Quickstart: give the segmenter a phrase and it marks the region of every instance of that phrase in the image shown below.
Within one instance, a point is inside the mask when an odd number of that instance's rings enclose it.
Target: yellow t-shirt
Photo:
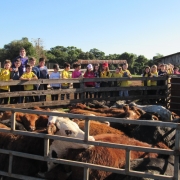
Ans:
[[[61,77],[67,79],[71,78],[70,77],[70,72],[65,70],[65,68],[62,72],[62,73]],[[69,83],[62,83],[61,86],[66,87],[70,86],[69,85]]]
[[[110,78],[111,77],[111,73],[107,71],[102,71],[100,77],[103,78]]]
[[[25,78],[33,78],[37,76],[32,72],[29,72],[29,73],[26,72],[20,77]],[[28,90],[26,91],[30,90],[33,90],[33,84],[29,84],[31,85],[24,85],[24,90]]]
[[[122,70],[121,75],[122,73],[122,77],[126,77],[131,76],[131,74],[129,70]],[[129,81],[122,81],[121,83],[121,87],[128,87],[129,85]]]
[[[2,69],[0,73],[0,81],[9,81],[10,79],[10,70]],[[0,89],[7,90],[9,90],[9,86],[0,86]]]
[[[120,73],[115,73],[115,71],[112,75],[112,78],[121,78],[122,76],[122,74]],[[121,81],[117,81],[117,86],[121,86]]]
[[[147,80],[147,86],[151,86],[151,80]],[[148,73],[147,75],[146,73],[144,77],[148,77]],[[142,83],[143,87],[144,85],[144,80]]]
[[[157,86],[157,81],[155,81],[151,80],[151,86]],[[151,71],[152,76],[154,77],[158,77],[158,72],[154,72],[153,74]]]

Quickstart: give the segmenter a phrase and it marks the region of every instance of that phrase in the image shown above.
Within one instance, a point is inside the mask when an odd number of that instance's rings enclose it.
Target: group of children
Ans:
[[[101,68],[98,64],[95,64],[94,67],[91,63],[87,65],[87,69],[83,76],[85,78],[109,78],[113,77],[116,78],[127,77],[131,78],[132,77],[131,74],[128,69],[128,64],[126,63],[124,63],[122,67],[117,67],[115,72],[113,73],[110,72],[108,63],[103,63]],[[120,82],[120,81],[112,83],[107,81],[103,81],[99,82],[98,81],[96,82],[85,82],[85,87],[94,87],[96,88],[103,87],[118,86],[125,87],[129,86],[128,81],[124,81]],[[109,93],[105,91],[101,93],[100,92],[96,92],[94,93],[94,98],[99,98],[102,96],[103,98],[107,98],[109,95],[113,97],[113,93]],[[128,96],[128,90],[122,90],[119,92],[119,96],[123,96],[124,93],[124,96]],[[90,90],[89,92],[86,92],[86,98],[92,98],[92,94],[93,94]],[[79,69],[78,69],[80,72],[80,64],[78,64]],[[78,70],[75,69],[75,70],[73,73]],[[77,78],[73,76],[71,76],[74,78]]]
[[[161,64],[161,63],[157,65],[159,66],[154,65],[150,67],[148,66],[146,66],[142,75],[142,77],[158,77],[166,76],[170,74],[180,74],[179,72],[179,68],[177,67],[175,67],[171,64]],[[147,86],[163,86],[165,85],[165,81],[163,80],[155,81],[150,79],[148,80],[142,81],[142,85]],[[165,95],[165,90],[158,90],[160,91],[153,90],[149,90],[145,92],[149,95],[154,95],[158,94],[161,95]],[[162,103],[166,102],[164,98],[162,98],[157,101],[160,101]],[[151,103],[155,103],[156,101],[155,99],[151,99],[150,102]]]
[[[48,79],[49,77],[48,69],[45,65],[45,59],[40,57],[39,61],[39,65],[36,66],[36,59],[34,58],[30,58],[28,63],[26,63],[23,67],[23,72],[22,69],[22,62],[20,58],[17,58],[13,63],[9,60],[5,60],[4,64],[4,68],[1,70],[0,75],[0,81],[4,81],[21,80],[25,80],[27,81],[41,79]],[[26,83],[28,84],[22,86],[20,85],[4,86],[0,86],[0,93],[11,92],[27,91],[36,90],[47,90],[47,84],[30,84]],[[8,100],[11,104],[15,104],[24,102],[24,96],[20,97],[10,97],[10,102],[8,97],[2,98],[0,98],[0,104],[8,104]],[[30,96],[25,96],[25,102],[42,101],[44,101],[46,97],[45,95],[40,95],[42,96],[34,96],[36,97]]]
[[[0,71],[0,81],[19,80],[27,80],[27,81],[39,79],[58,79],[81,78],[122,78],[124,77],[129,78],[133,77],[128,69],[128,64],[124,63],[123,65],[116,68],[115,72],[112,73],[110,72],[108,63],[103,63],[101,67],[97,64],[94,65],[90,64],[87,65],[87,69],[83,75],[81,71],[81,66],[78,62],[73,64],[74,71],[73,71],[71,76],[69,63],[64,63],[64,69],[60,75],[58,63],[53,65],[53,72],[49,75],[48,69],[45,65],[45,58],[39,58],[39,63],[36,67],[36,58],[30,58],[28,62],[23,65],[23,72],[22,69],[22,63],[21,59],[17,58],[12,64],[10,60],[6,60],[4,64],[4,68]],[[144,77],[154,77],[163,76],[169,74],[179,74],[178,69],[172,69],[174,68],[164,64],[159,64],[159,66],[153,65],[152,67],[146,66],[142,75]],[[0,86],[0,92],[4,93],[7,92],[16,92],[26,90],[24,91],[39,90],[47,90],[48,84],[28,84],[23,86],[19,85],[9,86]],[[129,87],[129,82],[126,78],[125,80],[112,82],[110,81],[99,81],[95,82],[93,81],[85,82],[84,85],[86,87],[93,87],[97,88],[102,87]],[[117,96],[117,91],[108,93],[107,91],[102,92],[98,92],[92,93],[90,90],[86,92],[86,98],[92,98],[93,93],[95,98],[106,98],[109,96]],[[10,97],[10,102],[8,97],[0,98],[0,104],[8,104],[8,100],[11,104],[22,103],[24,97]],[[25,96],[25,102],[31,102],[46,101],[46,95],[40,95],[35,96]],[[65,81],[62,83],[54,83],[50,84],[51,89],[55,90],[62,89],[70,89],[70,84]],[[145,86],[151,86],[164,85],[164,81],[145,80],[142,84]],[[120,90],[118,93],[119,97],[125,96],[129,96],[128,90]],[[74,99],[81,99],[81,93],[74,93]],[[52,100],[58,100],[58,94],[52,94],[51,97]],[[73,83],[73,88],[80,88],[80,83]],[[70,99],[70,94],[66,92],[66,99]],[[65,100],[65,94],[61,94],[61,100]],[[157,92],[152,90],[148,93],[152,95]],[[162,91],[159,93],[164,94],[164,92]]]

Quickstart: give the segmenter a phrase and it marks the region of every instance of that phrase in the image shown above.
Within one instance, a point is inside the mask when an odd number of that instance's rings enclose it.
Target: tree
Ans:
[[[134,64],[134,68],[138,74],[141,74],[144,69],[144,68],[147,64],[148,63],[148,59],[143,55],[139,55],[136,59]]]
[[[129,69],[130,71],[133,70],[135,60],[136,60],[137,57],[138,56],[132,53],[129,53],[125,52],[121,54],[118,58],[118,59],[123,60],[127,60],[128,66],[129,64]]]
[[[42,39],[38,38],[39,39],[33,39],[34,45],[35,54],[35,58],[38,59],[42,57],[46,58],[46,51],[44,49],[43,43]]]
[[[163,55],[159,53],[156,53],[156,56],[153,56],[153,60],[155,60],[159,58],[163,57]]]
[[[4,62],[5,59],[9,59],[12,60],[19,55],[19,51],[21,47],[25,48],[26,52],[28,56],[35,56],[35,50],[31,42],[28,41],[28,38],[25,37],[20,40],[15,40],[11,42],[8,44],[4,45],[4,48],[0,50],[0,56],[1,62]]]
[[[104,59],[105,55],[105,53],[95,48],[94,48],[89,51],[89,52],[93,54],[96,60],[97,59]]]

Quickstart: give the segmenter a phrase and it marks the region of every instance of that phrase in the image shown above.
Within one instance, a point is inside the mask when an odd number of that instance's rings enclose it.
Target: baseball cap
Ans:
[[[89,69],[93,69],[93,68],[92,64],[88,64],[87,67]]]
[[[108,67],[108,63],[103,63],[102,66]]]

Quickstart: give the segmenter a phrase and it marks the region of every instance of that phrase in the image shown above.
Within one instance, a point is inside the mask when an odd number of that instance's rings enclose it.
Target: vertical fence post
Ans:
[[[174,180],[178,180],[179,165],[180,151],[180,128],[178,128],[176,129],[175,140],[175,149],[176,155],[174,157]]]
[[[89,118],[86,117],[85,120],[85,135],[84,139],[87,143],[88,140],[89,134],[89,124],[90,126],[89,122]],[[84,167],[84,180],[89,180],[89,168],[88,167]]]
[[[83,180],[89,180],[89,168],[88,167],[84,167],[84,176]]]
[[[11,119],[11,130],[14,131],[15,129],[15,124],[16,116],[16,112],[12,111],[10,112],[12,112]]]
[[[169,77],[170,76],[166,76],[165,84],[166,86],[166,91],[165,96],[166,94],[165,102],[166,104],[165,105],[168,110],[168,98],[169,100],[168,96],[169,90],[168,92],[169,87],[168,89],[169,83],[168,85]]]
[[[49,138],[45,138],[44,141],[44,157],[47,157],[49,153]]]
[[[84,85],[84,79],[82,78],[80,83],[80,87],[82,91],[81,96],[82,103],[84,103],[85,98]]]
[[[125,169],[126,173],[129,173],[130,169],[130,152],[132,152],[128,149],[126,149],[126,162]]]
[[[13,157],[12,153],[9,153],[9,163],[8,172],[9,176],[11,176],[12,170],[12,165]]]

